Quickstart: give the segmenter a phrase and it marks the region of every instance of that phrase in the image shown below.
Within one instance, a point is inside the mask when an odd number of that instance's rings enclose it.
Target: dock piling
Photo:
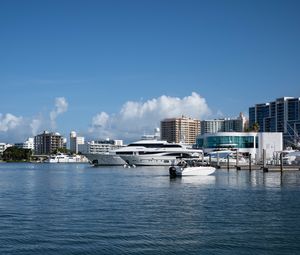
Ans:
[[[280,153],[280,169],[282,175],[283,169],[283,153]]]
[[[241,170],[241,168],[239,166],[238,151],[238,149],[236,149],[236,168],[237,170]]]
[[[227,156],[227,170],[229,171],[230,166],[229,165],[229,153]]]
[[[251,160],[252,162],[251,156],[251,152],[249,155],[249,171],[253,170],[251,169],[252,165],[250,164],[252,164]]]

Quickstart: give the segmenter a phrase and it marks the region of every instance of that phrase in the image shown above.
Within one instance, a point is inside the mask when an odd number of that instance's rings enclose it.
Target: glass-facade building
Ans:
[[[196,147],[203,150],[206,154],[213,151],[232,150],[237,150],[241,153],[254,155],[258,159],[262,157],[263,148],[265,149],[267,154],[269,158],[273,158],[272,157],[276,151],[281,151],[283,147],[282,144],[282,133],[276,132],[220,132],[216,133],[209,133],[198,136],[196,140]]]
[[[197,147],[201,148],[216,149],[234,149],[238,148],[240,149],[247,148],[257,148],[258,144],[256,140],[254,135],[242,136],[225,135],[223,136],[213,136],[199,137],[197,140]]]
[[[249,126],[252,127],[254,123],[258,123],[259,127],[259,132],[283,132],[283,137],[284,147],[288,146],[295,145],[299,144],[300,124],[300,98],[286,97],[282,97],[284,98],[279,98],[272,102],[260,104],[257,104],[253,107],[249,107]]]

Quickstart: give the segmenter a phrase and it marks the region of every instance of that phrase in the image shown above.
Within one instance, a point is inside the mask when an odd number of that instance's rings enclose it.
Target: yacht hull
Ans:
[[[169,156],[170,157],[164,156],[153,156],[131,155],[122,155],[121,157],[128,165],[143,166],[170,166],[175,164],[178,159],[177,157],[173,157]]]
[[[118,156],[114,154],[85,154],[91,164],[95,166],[112,166],[125,165],[126,163],[125,161]]]

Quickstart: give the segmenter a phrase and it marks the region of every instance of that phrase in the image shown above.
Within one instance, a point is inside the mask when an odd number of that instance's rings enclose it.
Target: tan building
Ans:
[[[56,149],[61,148],[65,148],[64,139],[59,133],[51,133],[47,131],[44,131],[43,133],[36,136],[34,138],[35,154],[39,155],[43,155],[44,154],[48,155],[54,152]]]
[[[195,144],[197,135],[200,134],[200,120],[189,118],[183,116],[179,118],[173,118],[165,119],[161,121],[161,139],[169,142],[173,142],[177,143],[182,142],[188,144]]]

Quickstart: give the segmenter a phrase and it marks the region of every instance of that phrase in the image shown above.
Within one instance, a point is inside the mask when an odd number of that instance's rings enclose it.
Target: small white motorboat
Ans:
[[[211,174],[215,172],[216,168],[209,166],[189,166],[185,164],[179,164],[175,166],[171,166],[169,169],[169,173],[171,177],[184,176],[206,176]]]

